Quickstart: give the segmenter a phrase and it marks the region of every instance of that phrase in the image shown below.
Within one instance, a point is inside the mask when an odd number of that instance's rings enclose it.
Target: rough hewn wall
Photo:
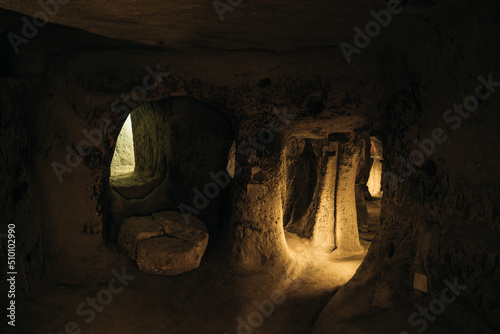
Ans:
[[[0,249],[1,253],[0,262],[3,268],[7,268],[7,252],[8,242],[6,238],[9,224],[15,224],[17,285],[20,291],[28,292],[35,289],[41,278],[40,274],[44,269],[46,237],[44,222],[45,214],[40,194],[42,187],[39,179],[35,177],[35,155],[47,153],[39,150],[35,147],[36,140],[37,122],[39,118],[35,103],[39,95],[40,75],[48,55],[44,50],[33,50],[30,54],[20,58],[15,57],[6,38],[1,38],[0,45],[0,152]],[[6,30],[19,24],[22,15],[0,10],[0,33],[3,37]],[[6,273],[5,269],[0,275],[4,283]]]
[[[0,152],[1,167],[0,172],[1,183],[0,192],[1,217],[0,222],[1,229],[0,242],[1,253],[0,262],[3,268],[7,268],[7,250],[9,242],[7,238],[7,231],[14,226],[16,260],[15,268],[19,275],[18,280],[19,287],[29,290],[28,280],[33,285],[39,282],[39,272],[43,271],[44,253],[44,246],[43,211],[40,204],[38,179],[33,178],[33,162],[36,152],[30,144],[34,139],[33,134],[35,130],[36,116],[30,107],[30,102],[33,98],[32,91],[34,84],[3,77],[0,81],[0,103],[2,111],[0,125],[0,141],[2,145]],[[3,278],[6,271],[2,271]]]
[[[428,332],[498,333],[500,329],[499,314],[500,283],[499,256],[500,218],[498,188],[500,181],[498,166],[500,162],[498,134],[500,99],[500,83],[479,87],[491,74],[493,82],[500,82],[500,64],[496,55],[499,50],[498,36],[490,33],[498,30],[498,5],[488,8],[462,7],[458,5],[436,24],[420,29],[420,36],[413,36],[413,45],[406,50],[391,48],[379,59],[385,71],[380,107],[384,115],[384,131],[387,136],[387,147],[383,154],[385,174],[382,224],[369,252],[354,278],[335,296],[319,317],[315,333],[362,332],[368,328],[355,321],[361,317],[369,320],[373,332],[380,331],[388,323],[396,324],[390,330],[415,332],[423,329],[423,323],[415,323],[424,315],[408,320],[417,307],[429,308],[434,299],[441,300],[446,280],[467,286],[452,303],[445,303],[445,312],[426,322]],[[428,294],[413,289],[415,273],[425,275],[428,288]],[[475,109],[473,95],[487,96]],[[464,102],[468,104],[460,111],[447,111]],[[463,15],[467,10],[469,15],[466,21]],[[416,140],[427,145],[417,145]]]

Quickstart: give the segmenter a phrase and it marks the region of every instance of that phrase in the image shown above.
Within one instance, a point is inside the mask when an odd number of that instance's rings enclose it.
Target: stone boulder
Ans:
[[[163,235],[164,233],[161,225],[156,222],[153,217],[149,216],[143,217],[130,217],[123,222],[120,228],[118,238],[118,246],[123,253],[133,260],[135,260],[137,247],[140,241]]]
[[[196,269],[199,265],[208,243],[208,235],[206,226],[198,219],[190,216],[189,225],[185,222],[181,214],[173,211],[164,211],[145,217],[132,217],[125,220],[120,229],[118,243],[121,250],[138,264],[139,269],[147,273],[172,276]]]
[[[139,269],[147,273],[170,276],[177,275],[193,270],[199,267],[201,259],[204,253],[208,241],[208,237],[204,239],[206,241],[196,243],[194,242],[166,235],[142,241],[139,245],[137,252],[137,264]]]
[[[184,218],[179,212],[175,211],[161,211],[163,212],[153,213],[153,217],[156,221],[160,222],[164,220],[176,222],[182,225],[186,225],[205,232],[208,233],[207,228],[203,222],[197,218],[191,215],[187,222]]]

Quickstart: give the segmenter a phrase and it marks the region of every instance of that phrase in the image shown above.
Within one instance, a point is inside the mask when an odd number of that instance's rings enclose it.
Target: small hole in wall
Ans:
[[[426,161],[421,168],[430,176],[435,176],[437,173],[437,166],[435,162],[431,159],[430,159]]]
[[[390,242],[387,246],[386,250],[386,254],[387,258],[391,259],[394,255],[395,250],[395,246],[393,242]]]

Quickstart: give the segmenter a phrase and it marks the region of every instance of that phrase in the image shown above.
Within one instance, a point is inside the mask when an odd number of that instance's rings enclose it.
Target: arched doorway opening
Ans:
[[[141,105],[129,115],[118,136],[111,165],[109,209],[111,235],[121,251],[130,257],[144,272],[166,275],[173,275],[194,269],[198,266],[207,246],[208,239],[215,240],[223,225],[229,190],[230,179],[214,193],[214,175],[221,175],[216,171],[224,171],[228,162],[228,155],[234,136],[231,123],[223,113],[208,104],[190,97],[175,97]]]

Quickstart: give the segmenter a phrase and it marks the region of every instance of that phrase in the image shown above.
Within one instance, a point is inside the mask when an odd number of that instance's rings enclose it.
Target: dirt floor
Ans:
[[[277,273],[265,272],[246,276],[233,273],[225,267],[213,252],[208,251],[198,269],[178,276],[168,277],[149,275],[138,270],[134,263],[123,256],[121,267],[110,268],[109,280],[114,278],[113,269],[128,276],[125,287],[121,290],[119,281],[113,280],[113,288],[121,291],[110,294],[109,281],[100,282],[89,280],[85,286],[64,286],[49,282],[35,294],[20,299],[23,316],[30,321],[20,321],[15,333],[77,333],[80,328],[86,334],[123,333],[146,333],[150,334],[161,333],[189,334],[198,332],[227,334],[240,333],[260,333],[264,334],[287,333],[309,333],[318,315],[332,297],[355,273],[366,253],[377,228],[380,214],[381,198],[368,202],[369,232],[360,234],[360,240],[365,253],[342,257],[313,248],[309,240],[286,232],[287,243],[295,261],[294,267],[287,273]],[[97,300],[96,305],[92,306],[93,299]]]
[[[140,272],[131,261],[123,260],[123,265],[126,275],[130,275],[127,286],[118,293],[112,293],[109,303],[105,305],[99,304],[99,298],[106,304],[108,295],[102,289],[109,291],[108,282],[89,282],[84,286],[64,286],[49,284],[29,299],[22,299],[23,316],[30,321],[19,321],[16,333],[73,333],[65,330],[65,326],[83,329],[82,333],[90,334],[119,333],[123,334],[134,333],[203,333],[308,333],[320,312],[336,291],[351,278],[362,261],[364,254],[342,259],[335,258],[330,254],[314,250],[306,239],[302,239],[292,234],[287,234],[289,247],[296,260],[296,266],[287,274],[263,273],[246,276],[234,274],[215,260],[211,254],[206,254],[199,269],[174,277],[165,277],[149,275]],[[92,301],[87,298],[97,298],[96,312],[90,311]],[[119,289],[120,284],[114,280],[114,288]],[[109,279],[114,278],[110,268]],[[121,273],[123,268],[113,268]],[[370,244],[365,242],[365,249]]]

